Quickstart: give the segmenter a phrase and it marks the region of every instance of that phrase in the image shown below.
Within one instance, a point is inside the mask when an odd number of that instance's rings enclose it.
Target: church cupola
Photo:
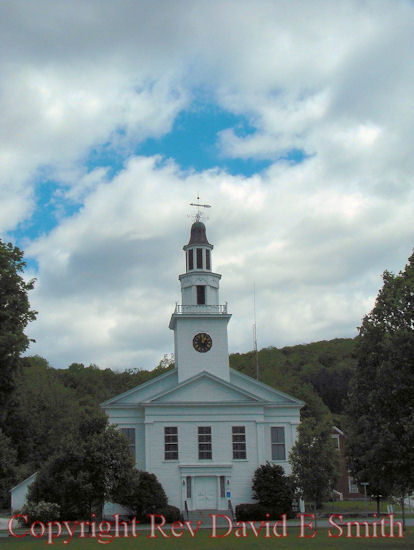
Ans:
[[[198,244],[205,245],[205,244],[209,245],[206,234],[206,229],[204,223],[197,221],[193,223],[191,228],[190,239],[188,245],[194,245]]]
[[[186,273],[196,270],[211,271],[211,251],[214,247],[207,240],[205,225],[201,221],[197,221],[192,224],[189,243],[182,248],[186,253]]]

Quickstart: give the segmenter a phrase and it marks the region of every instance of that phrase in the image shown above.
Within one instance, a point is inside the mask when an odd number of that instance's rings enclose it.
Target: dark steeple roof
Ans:
[[[210,244],[207,239],[206,234],[206,229],[204,223],[197,221],[193,223],[191,229],[190,240],[188,245],[196,245],[198,244],[203,245]]]

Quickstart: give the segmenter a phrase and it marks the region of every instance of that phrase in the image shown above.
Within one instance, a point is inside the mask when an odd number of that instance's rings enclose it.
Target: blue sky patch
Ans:
[[[264,160],[227,158],[222,155],[217,143],[218,132],[233,127],[239,136],[245,136],[254,133],[255,129],[249,123],[245,117],[234,115],[214,105],[210,105],[181,112],[176,118],[173,129],[170,133],[158,139],[150,138],[143,143],[135,150],[136,154],[147,156],[159,154],[167,158],[171,158],[184,170],[193,169],[197,171],[201,171],[216,167],[227,170],[230,174],[249,176],[262,170],[270,165],[272,161]]]
[[[218,142],[218,133],[231,127],[237,136],[244,137],[254,134],[256,130],[245,116],[236,115],[222,109],[213,102],[199,102],[195,101],[190,109],[180,112],[176,118],[171,132],[159,138],[150,138],[139,144],[133,151],[127,150],[120,151],[112,146],[110,142],[91,150],[85,162],[87,169],[91,171],[99,167],[108,168],[108,178],[111,179],[124,168],[125,161],[132,154],[147,156],[160,155],[165,159],[171,158],[183,170],[194,170],[199,172],[217,167],[225,170],[233,175],[242,175],[247,177],[266,169],[274,160],[247,158],[229,158],[221,153]],[[60,185],[51,179],[46,167],[41,173],[36,186],[36,207],[31,218],[21,223],[9,236],[23,249],[28,240],[33,240],[55,228],[63,218],[73,216],[83,205],[65,199],[60,194]],[[280,157],[292,163],[300,163],[307,157],[303,151],[295,149]],[[33,263],[27,259],[29,265]]]

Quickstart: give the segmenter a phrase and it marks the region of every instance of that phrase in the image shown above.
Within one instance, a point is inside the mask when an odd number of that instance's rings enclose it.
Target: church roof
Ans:
[[[201,245],[210,244],[207,239],[206,232],[206,228],[204,224],[200,221],[195,221],[191,227],[190,240],[187,246],[200,244]]]
[[[197,374],[181,383],[177,379],[177,370],[175,369],[166,373],[113,398],[101,404],[101,408],[111,408],[141,405],[145,406],[159,404],[171,405],[178,404],[200,404],[209,402],[217,404],[255,404],[297,407],[303,406],[304,402],[238,372],[230,368],[231,380],[227,382],[205,371]]]

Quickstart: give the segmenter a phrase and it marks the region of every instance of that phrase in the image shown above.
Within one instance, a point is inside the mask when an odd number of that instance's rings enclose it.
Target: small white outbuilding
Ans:
[[[27,498],[29,486],[33,483],[36,477],[37,471],[30,476],[21,482],[10,490],[11,496],[11,514],[14,514],[16,510],[20,510],[23,505],[27,503]]]

